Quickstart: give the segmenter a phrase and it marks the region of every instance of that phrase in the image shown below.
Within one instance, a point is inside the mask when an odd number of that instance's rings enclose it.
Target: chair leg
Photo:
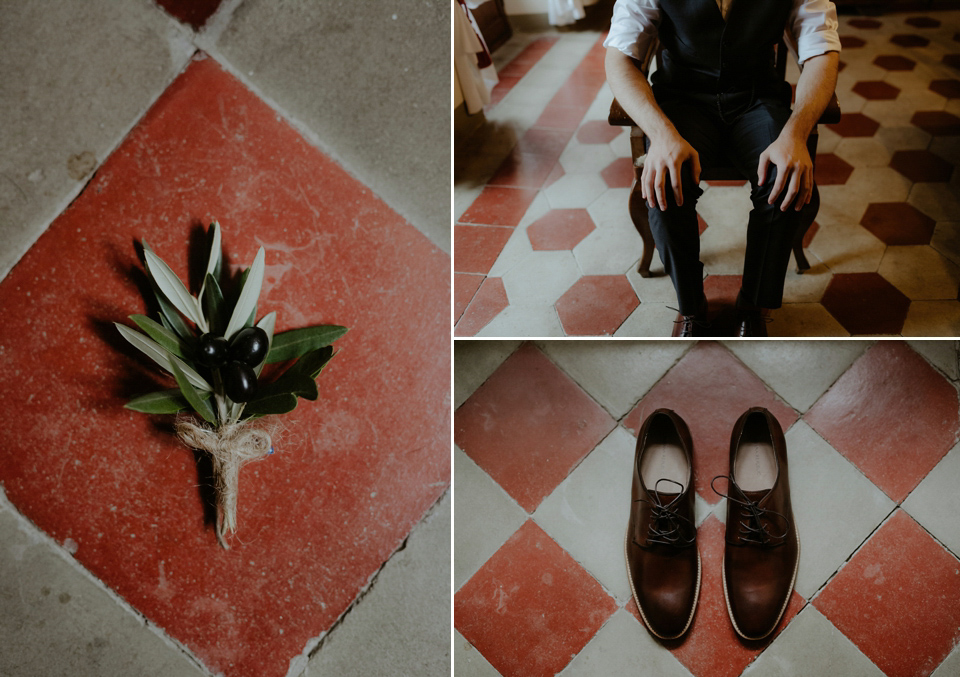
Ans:
[[[649,225],[647,206],[643,197],[639,177],[640,169],[636,169],[637,177],[629,198],[629,208],[631,219],[643,242],[643,250],[637,272],[644,278],[651,277],[650,268],[655,245]]]

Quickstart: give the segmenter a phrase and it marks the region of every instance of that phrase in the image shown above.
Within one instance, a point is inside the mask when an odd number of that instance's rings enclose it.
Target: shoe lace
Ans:
[[[652,518],[648,527],[648,531],[645,545],[659,544],[683,547],[692,545],[695,541],[695,531],[690,520],[678,512],[682,495],[683,484],[663,477],[657,481],[653,492],[647,493],[654,500],[637,499],[633,502],[640,502],[650,504],[652,511]],[[659,485],[662,481],[676,485],[682,490],[670,502],[664,503],[660,495]],[[685,530],[688,535],[684,536],[684,523],[688,526]],[[639,547],[645,546],[634,540],[635,544]]]
[[[680,315],[680,319],[674,320],[674,324],[680,324],[682,325],[681,329],[682,333],[692,332],[694,325],[703,328],[710,328],[711,324],[709,321],[698,319],[696,315],[682,315],[679,309],[667,306],[668,309],[676,312]]]
[[[765,546],[781,544],[789,531],[789,523],[785,516],[775,511],[760,507],[758,502],[749,498],[731,476],[720,475],[715,477],[711,480],[711,488],[715,493],[740,506],[740,513],[739,532],[741,542]],[[733,489],[737,495],[722,493],[715,488],[714,483],[719,479],[727,479],[729,487]],[[783,526],[783,534],[772,534],[769,530],[774,521],[779,521]]]

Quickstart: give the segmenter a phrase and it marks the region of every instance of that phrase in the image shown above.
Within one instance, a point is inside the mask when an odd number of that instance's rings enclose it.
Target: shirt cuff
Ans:
[[[657,35],[657,26],[660,16],[659,4],[658,0],[618,0],[615,4],[609,33],[603,44],[604,47],[613,47],[633,58],[639,60],[645,55],[651,42]]]
[[[796,47],[798,60],[801,64],[810,58],[824,54],[831,51],[841,51],[841,45],[838,33],[838,24],[835,4],[822,0],[808,0],[800,3],[795,18],[793,35],[796,41]]]

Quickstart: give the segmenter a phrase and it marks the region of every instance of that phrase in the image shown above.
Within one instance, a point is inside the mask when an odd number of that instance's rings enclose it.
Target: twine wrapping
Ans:
[[[238,497],[238,480],[240,467],[247,462],[261,458],[269,453],[272,443],[270,435],[266,432],[243,423],[227,424],[217,428],[195,423],[192,419],[182,419],[176,422],[175,428],[180,440],[190,447],[209,453],[212,459],[217,499],[217,538],[222,548],[229,549],[225,536],[236,531],[236,509]]]

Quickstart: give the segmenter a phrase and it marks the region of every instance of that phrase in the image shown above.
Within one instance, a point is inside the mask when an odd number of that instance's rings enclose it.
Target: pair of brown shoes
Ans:
[[[728,612],[736,632],[745,639],[756,640],[769,636],[780,622],[792,594],[799,560],[799,540],[791,508],[785,443],[781,427],[773,415],[764,408],[751,408],[738,419],[731,438],[729,476],[718,476],[728,481],[726,527],[723,567],[723,586]],[[637,605],[649,631],[660,639],[676,639],[684,634],[692,623],[699,595],[702,563],[696,546],[695,493],[693,486],[693,445],[686,423],[671,409],[658,409],[647,418],[639,432],[633,478],[631,509],[625,543],[628,576]]]

